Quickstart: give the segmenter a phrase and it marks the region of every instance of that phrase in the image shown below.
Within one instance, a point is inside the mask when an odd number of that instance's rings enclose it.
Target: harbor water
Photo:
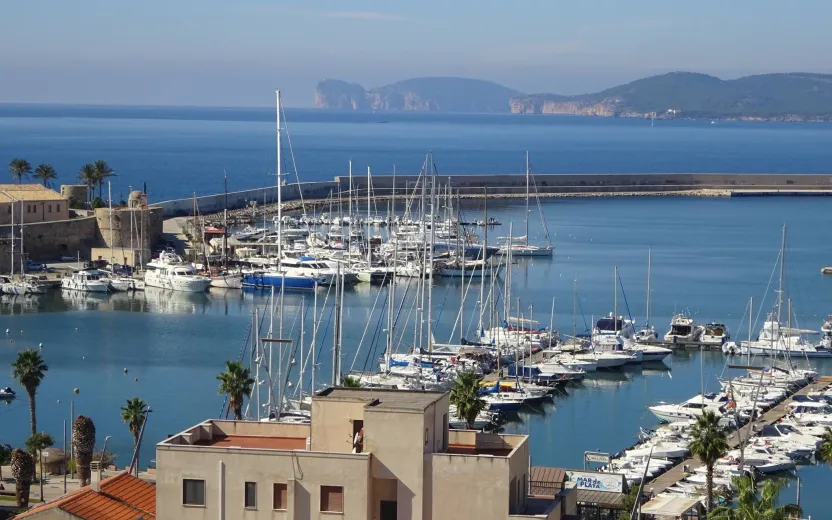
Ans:
[[[773,305],[782,225],[787,224],[786,288],[800,327],[819,329],[823,317],[832,312],[832,279],[819,273],[831,261],[832,227],[826,225],[827,197],[716,199],[712,198],[652,198],[546,200],[541,205],[555,248],[554,258],[523,258],[512,267],[512,297],[520,299],[521,310],[548,326],[554,297],[555,327],[567,333],[584,331],[594,318],[613,311],[614,266],[620,274],[618,312],[645,321],[648,246],[652,248],[651,322],[662,335],[675,311],[688,311],[697,321],[724,320],[737,340],[747,337],[747,299],[754,297],[756,335],[764,315]],[[51,433],[61,445],[63,423],[70,420],[70,404],[96,422],[99,445],[108,434],[120,468],[129,463],[133,440],[119,413],[127,398],[139,396],[152,407],[141,457],[143,467],[154,457],[153,443],[205,419],[220,417],[223,401],[216,378],[225,361],[240,357],[253,315],[268,307],[267,293],[231,291],[189,294],[149,290],[135,295],[90,296],[57,292],[41,297],[0,297],[0,384],[18,390],[18,399],[0,406],[0,442],[21,445],[30,431],[26,394],[11,378],[10,361],[24,348],[40,348],[50,369],[38,392],[38,429]],[[316,155],[312,142],[329,145],[324,154],[329,162],[319,179],[338,174],[353,152],[383,164],[407,158],[379,151],[421,146],[407,162],[416,171],[426,148],[433,147],[441,169],[441,144],[453,163],[463,157],[503,171],[522,171],[522,152],[528,142],[560,149],[551,135],[583,134],[569,160],[583,164],[577,171],[600,171],[604,160],[630,171],[729,171],[744,156],[759,171],[825,171],[830,147],[821,145],[830,131],[819,125],[737,125],[725,130],[675,123],[677,152],[686,137],[707,135],[689,145],[695,150],[714,149],[709,159],[691,151],[670,157],[654,153],[659,145],[631,122],[585,123],[583,119],[561,119],[558,124],[529,123],[525,133],[501,122],[465,124],[440,118],[366,125],[349,116],[343,121],[306,122],[311,136],[317,123],[322,137],[294,141],[298,158]],[[34,162],[68,160],[68,149],[83,149],[89,160],[105,158],[117,168],[120,183],[139,185],[152,170],[183,173],[149,180],[161,198],[212,191],[196,180],[207,171],[245,169],[233,159],[250,155],[262,156],[263,174],[242,187],[265,184],[271,141],[246,139],[249,126],[266,125],[267,121],[224,121],[50,117],[0,117],[0,136],[21,128],[15,138],[0,141],[0,157],[25,156]],[[585,450],[615,452],[634,444],[639,428],[656,426],[647,406],[662,401],[681,401],[699,392],[703,381],[707,390],[717,390],[716,376],[729,374],[723,354],[677,351],[661,365],[597,374],[569,387],[550,404],[523,410],[504,430],[531,434],[532,464],[580,468]],[[345,293],[343,369],[373,369],[384,347],[386,325],[380,318],[387,290],[359,284]],[[451,332],[460,304],[460,281],[439,279],[433,292],[436,341],[458,340],[459,331]],[[803,484],[801,499],[806,513],[821,517],[832,472],[825,466],[800,467]],[[305,350],[311,343],[313,293],[284,295],[283,336],[299,337],[298,307],[306,305]],[[316,344],[318,388],[330,381],[332,348],[330,295]],[[488,211],[504,223],[490,235],[503,236],[523,226],[525,208],[521,202],[491,201]],[[142,162],[154,152],[155,129],[181,136],[162,163]],[[479,288],[475,282],[466,297],[464,326],[470,337],[476,332]],[[197,142],[207,131],[225,142],[225,150],[201,159]],[[531,243],[543,238],[536,206],[529,215]],[[500,140],[499,159],[480,149],[486,134]],[[483,218],[481,203],[472,200],[465,208],[465,221]],[[362,124],[366,132],[345,142],[332,137],[338,128],[349,133]],[[421,137],[412,145],[395,125],[411,126]],[[832,376],[830,361],[800,362]],[[448,138],[430,143],[423,125]],[[768,144],[766,162],[755,156],[761,139]],[[630,138],[643,155],[618,147]],[[727,135],[739,148],[725,150],[719,141]],[[300,352],[291,379],[297,388]],[[112,137],[132,134],[136,145]],[[318,290],[320,310],[328,290]],[[55,134],[62,132],[70,143],[60,144]],[[784,497],[794,499],[794,481]],[[70,140],[72,126],[80,131]]]

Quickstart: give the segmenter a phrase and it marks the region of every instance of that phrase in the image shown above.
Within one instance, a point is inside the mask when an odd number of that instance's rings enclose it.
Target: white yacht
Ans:
[[[671,320],[670,329],[664,337],[665,341],[674,343],[695,342],[699,340],[702,332],[702,328],[696,325],[695,321],[690,317],[682,313],[673,316]]]
[[[703,326],[703,331],[700,338],[701,343],[709,345],[724,345],[730,338],[730,333],[728,329],[723,323],[711,322]]]
[[[821,329],[822,336],[821,341],[821,345],[826,348],[832,349],[832,315],[828,315],[823,322]]]
[[[628,340],[623,340],[624,350],[627,352],[635,352],[640,353],[642,362],[658,362],[663,360],[673,352],[670,348],[663,347],[645,344]]]
[[[70,276],[64,277],[61,282],[61,288],[64,289],[74,291],[100,293],[108,293],[110,290],[107,280],[101,275],[97,269],[91,269],[89,270],[82,270],[73,272]]]
[[[574,358],[581,361],[585,361],[594,362],[599,369],[608,369],[620,367],[628,363],[635,362],[635,355],[621,351],[617,352],[613,351],[601,351],[599,352],[594,352],[578,353],[574,354]]]
[[[705,411],[714,411],[718,416],[722,416],[723,403],[719,402],[714,402],[712,396],[704,396],[700,394],[689,399],[680,404],[661,403],[647,408],[661,421],[672,422],[687,421],[698,417]]]
[[[192,292],[205,292],[209,287],[211,282],[210,278],[197,275],[193,267],[184,264],[180,265],[173,265],[150,263],[145,276],[145,285],[151,287],[156,287],[175,291]]]
[[[604,347],[613,347],[619,344],[619,338],[629,339],[634,336],[634,321],[621,317],[613,318],[613,312],[606,317],[599,318],[596,323],[592,333],[592,343]]]
[[[818,332],[813,330],[784,327],[778,320],[774,313],[770,313],[764,323],[757,340],[748,342],[742,342],[738,345],[733,345],[735,352],[744,355],[748,354],[766,356],[794,356],[810,358],[827,358],[832,357],[832,350],[827,350],[822,343],[816,345],[804,339],[803,335],[814,335]]]

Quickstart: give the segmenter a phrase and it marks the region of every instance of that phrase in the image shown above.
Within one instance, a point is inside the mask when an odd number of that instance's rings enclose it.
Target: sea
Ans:
[[[778,259],[784,231],[786,240],[784,294],[791,302],[794,324],[815,330],[832,310],[832,279],[819,273],[831,261],[832,228],[827,220],[832,199],[822,197],[698,198],[689,197],[545,199],[528,213],[530,241],[544,241],[544,219],[556,251],[553,258],[520,259],[511,269],[512,307],[568,334],[584,332],[598,317],[616,310],[644,324],[646,317],[648,249],[652,252],[649,322],[664,334],[674,312],[688,312],[700,322],[724,321],[737,340],[749,335],[748,303],[753,296],[752,336],[775,305],[779,282]],[[132,438],[119,413],[128,398],[141,397],[152,407],[139,462],[153,465],[155,443],[200,421],[222,416],[223,398],[217,394],[217,374],[248,347],[255,314],[264,333],[270,326],[285,337],[301,338],[300,307],[305,309],[302,352],[297,341],[285,357],[292,362],[290,394],[311,385],[310,349],[316,352],[316,389],[330,382],[332,359],[332,296],[323,288],[316,293],[285,293],[282,315],[269,316],[269,294],[247,291],[184,294],[154,291],[98,297],[56,292],[42,297],[0,297],[0,385],[18,389],[18,399],[0,405],[0,443],[22,444],[29,432],[28,402],[12,377],[9,363],[24,348],[39,348],[50,368],[37,394],[38,429],[52,433],[60,448],[71,405],[95,421],[99,449],[107,436],[120,468],[130,463]],[[418,173],[426,152],[432,150],[439,174],[522,173],[527,149],[537,173],[700,172],[829,173],[832,160],[832,125],[801,123],[661,121],[557,116],[404,114],[286,110],[286,160],[301,181],[327,179],[346,173],[349,160],[380,173]],[[146,184],[152,202],[222,191],[226,171],[230,190],[273,184],[275,167],[274,110],[262,109],[0,105],[0,162],[18,157],[55,166],[61,183],[71,183],[82,164],[103,158],[115,169],[114,198]],[[657,426],[646,406],[683,400],[704,389],[718,391],[717,377],[735,374],[722,353],[680,351],[660,365],[599,374],[567,388],[550,403],[521,412],[503,427],[506,432],[531,434],[532,464],[580,469],[586,451],[618,452],[636,442],[639,429]],[[389,331],[382,311],[389,291],[359,284],[345,293],[343,369],[370,370],[376,367]],[[460,281],[438,279],[432,292],[435,341],[457,341],[462,330],[472,339],[479,326],[479,280],[467,287],[460,328]],[[803,512],[821,518],[832,472],[820,464],[799,466]],[[491,238],[524,228],[527,211],[522,201],[491,201],[487,211],[503,223],[489,233]],[[405,295],[395,341],[401,350],[411,345],[417,316],[412,299],[416,287],[404,281],[397,286],[397,301]],[[465,221],[484,218],[481,201],[471,201],[462,209]],[[798,480],[789,474],[782,501],[795,501]],[[800,361],[832,376],[831,361]],[[315,304],[322,321],[312,345]]]

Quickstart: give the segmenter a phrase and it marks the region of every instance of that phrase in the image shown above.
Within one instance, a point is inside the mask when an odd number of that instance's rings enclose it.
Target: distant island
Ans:
[[[390,111],[420,111],[474,113],[550,114],[669,119],[674,118],[690,118],[793,121],[832,121],[832,75],[811,73],[778,73],[747,76],[732,80],[724,80],[710,75],[687,72],[674,72],[645,78],[595,93],[569,96],[549,93],[525,94],[492,82],[465,78],[437,77],[415,78],[368,90],[359,84],[330,79],[319,82],[316,90],[315,107],[326,109]]]

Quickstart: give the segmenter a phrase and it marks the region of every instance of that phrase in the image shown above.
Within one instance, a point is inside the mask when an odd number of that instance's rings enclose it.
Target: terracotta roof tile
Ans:
[[[86,520],[134,520],[141,518],[148,520],[155,519],[156,506],[155,501],[155,486],[130,475],[125,472],[101,481],[100,492],[94,492],[88,486],[73,491],[55,500],[36,507],[18,516],[14,519],[31,518],[51,508],[58,508],[76,517]]]

